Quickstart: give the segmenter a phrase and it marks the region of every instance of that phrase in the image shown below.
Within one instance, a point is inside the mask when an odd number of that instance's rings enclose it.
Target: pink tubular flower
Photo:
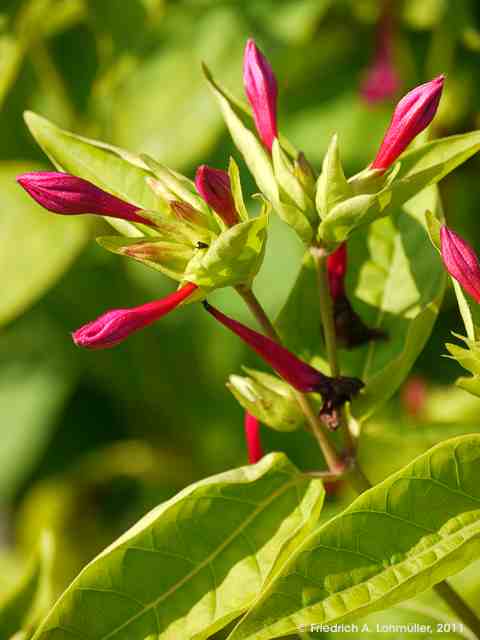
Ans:
[[[372,168],[385,170],[389,168],[415,137],[429,125],[436,113],[441,96],[445,77],[441,75],[434,79],[413,89],[400,100],[394,112],[391,122],[375,159],[372,164]]]
[[[324,402],[321,412],[322,415],[329,416],[334,414],[336,409],[345,403],[363,387],[363,383],[359,379],[344,377],[332,378],[323,374],[297,357],[285,348],[273,340],[228,317],[205,301],[203,303],[206,310],[222,324],[233,332],[239,337],[262,358],[285,380],[294,388],[304,393],[317,392],[322,395]]]
[[[478,258],[472,247],[458,235],[446,226],[444,224],[441,228],[441,253],[444,264],[448,272],[454,279],[458,281],[465,291],[473,297],[477,303],[480,303],[480,266]]]
[[[327,257],[327,270],[330,293],[333,300],[335,300],[345,295],[344,279],[345,279],[347,268],[347,244],[344,242],[332,253]]]
[[[367,103],[372,104],[382,101],[394,98],[400,88],[401,81],[394,65],[393,60],[394,27],[393,20],[392,11],[387,3],[378,25],[374,59],[361,85],[360,91],[362,96]]]
[[[198,192],[206,203],[217,213],[228,226],[232,226],[238,222],[238,215],[236,210],[231,188],[229,175],[224,171],[210,167],[206,165],[201,165],[197,170],[195,178],[195,185]]]
[[[61,172],[33,172],[21,174],[17,177],[17,181],[34,200],[46,209],[55,213],[66,215],[74,215],[87,213],[113,217],[133,222],[151,225],[151,222],[137,214],[138,208],[101,189],[84,179]]]
[[[246,45],[244,57],[244,88],[253,111],[255,123],[260,138],[267,149],[271,152],[273,141],[278,136],[277,125],[277,99],[278,91],[276,78],[267,60],[256,45],[253,39],[249,39]]]
[[[187,283],[177,291],[161,299],[137,307],[111,310],[102,315],[98,318],[75,331],[72,335],[74,343],[79,346],[91,349],[101,349],[114,347],[134,332],[154,322],[174,309],[197,289],[197,284]]]
[[[248,456],[248,460],[249,464],[254,464],[260,460],[264,455],[261,444],[260,437],[260,424],[257,418],[247,411],[245,412],[244,425]]]

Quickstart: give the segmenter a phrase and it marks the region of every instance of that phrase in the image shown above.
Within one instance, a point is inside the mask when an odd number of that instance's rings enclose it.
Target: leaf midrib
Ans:
[[[461,547],[468,543],[477,536],[480,536],[480,520],[476,521],[443,537],[436,543],[422,550],[418,553],[407,557],[401,562],[393,565],[375,574],[365,581],[338,592],[332,594],[328,596],[321,601],[314,604],[309,607],[305,607],[296,611],[288,616],[290,619],[292,615],[298,616],[301,613],[313,612],[319,605],[323,607],[325,602],[331,597],[342,597],[352,590],[361,587],[366,587],[370,594],[369,585],[370,581],[401,567],[407,563],[419,559],[422,555],[433,552],[438,546],[443,545],[450,539],[460,535],[463,539],[461,543],[448,552],[441,556],[441,561],[457,552]],[[385,597],[392,592],[431,569],[431,564],[415,574],[410,576],[404,581],[399,580],[395,586],[382,593],[380,598],[370,598],[368,603],[355,609],[347,608],[345,605],[346,612],[342,615],[338,617],[329,619],[325,618],[321,623],[326,624],[336,623],[343,620],[348,616],[352,614],[356,614],[369,606],[373,603]],[[298,627],[295,626],[285,630],[285,633],[289,633]],[[466,536],[471,528],[474,532],[467,538]],[[257,632],[267,630],[270,626],[257,630]],[[246,636],[241,640],[248,640],[251,636]],[[291,597],[290,593],[283,595]],[[457,514],[456,519],[462,514]]]
[[[104,636],[98,640],[107,640],[129,625],[148,611],[156,608],[159,603],[166,599],[173,593],[191,579],[214,560],[237,536],[242,534],[247,527],[256,517],[276,499],[292,487],[298,485],[298,479],[296,478],[273,493],[265,500],[259,504],[257,508],[243,522],[241,526],[230,534],[218,548],[199,564],[188,574],[178,581],[164,593],[153,601],[145,606],[141,610]],[[163,632],[158,628],[158,634]]]

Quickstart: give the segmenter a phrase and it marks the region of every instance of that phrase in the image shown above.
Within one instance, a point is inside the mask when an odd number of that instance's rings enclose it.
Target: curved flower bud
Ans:
[[[415,137],[429,125],[436,113],[442,93],[445,75],[440,75],[432,80],[415,88],[402,98],[395,109],[391,122],[375,159],[372,164],[372,168],[387,170]]]
[[[195,178],[195,185],[198,192],[206,203],[217,213],[228,226],[232,226],[238,222],[238,215],[236,210],[231,188],[229,175],[225,171],[210,167],[206,165],[201,165],[197,170]]]
[[[276,78],[268,61],[258,48],[253,39],[249,39],[246,45],[244,57],[244,86],[246,94],[252,108],[256,127],[261,140],[267,149],[271,151],[274,138],[278,137],[277,122],[277,101],[278,91]]]
[[[204,300],[203,304],[206,310],[222,324],[228,328],[238,336],[263,359],[285,380],[294,388],[304,393],[317,392],[322,395],[324,402],[321,412],[324,416],[334,416],[336,409],[352,398],[364,385],[359,379],[343,377],[333,378],[325,375],[300,359],[281,345],[269,338],[228,317]]]
[[[244,425],[247,447],[249,464],[254,464],[260,460],[264,455],[260,439],[260,424],[258,419],[247,411],[246,410],[244,420]]]
[[[114,347],[134,332],[154,322],[174,309],[198,288],[194,283],[188,283],[175,292],[161,299],[136,307],[108,311],[95,320],[83,326],[72,334],[73,341],[78,346],[93,349],[101,349]]]
[[[64,215],[95,214],[117,218],[137,223],[151,225],[151,222],[136,213],[139,209],[133,205],[124,201],[113,195],[104,191],[88,181],[81,178],[60,172],[33,172],[22,174],[17,177],[17,181],[33,199],[47,210]]]
[[[480,303],[480,266],[478,258],[475,252],[471,246],[457,234],[443,224],[440,231],[441,245],[441,255],[445,266],[448,272],[454,279],[458,281],[465,291],[473,297],[477,303]]]

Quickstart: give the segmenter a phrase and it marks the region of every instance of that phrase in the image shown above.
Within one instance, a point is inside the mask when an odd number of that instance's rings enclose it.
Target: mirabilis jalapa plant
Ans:
[[[86,567],[53,607],[34,635],[35,640],[182,638],[206,638],[237,620],[229,639],[264,639],[307,631],[310,625],[343,622],[396,604],[432,587],[477,634],[480,622],[445,580],[478,557],[480,549],[480,436],[472,435],[444,441],[372,488],[356,457],[362,422],[397,390],[429,336],[442,298],[446,272],[428,237],[440,248],[441,207],[435,184],[480,149],[480,131],[409,145],[434,119],[445,79],[442,75],[411,90],[397,105],[376,157],[363,171],[347,179],[342,166],[337,135],[332,138],[319,177],[304,156],[279,133],[277,114],[278,86],[272,68],[252,39],[245,49],[244,84],[249,106],[234,98],[216,82],[206,67],[205,74],[234,142],[258,186],[261,212],[252,218],[246,209],[237,162],[230,158],[228,171],[201,165],[193,181],[152,159],[63,131],[36,114],[26,113],[27,126],[59,171],[19,175],[18,183],[47,210],[66,215],[89,213],[104,216],[121,234],[97,239],[106,249],[141,262],[180,283],[178,289],[164,298],[132,308],[110,310],[72,333],[75,344],[91,349],[110,348],[184,304],[199,303],[217,321],[252,348],[277,375],[250,369],[229,379],[228,387],[246,411],[245,428],[250,465],[195,483],[145,517]],[[306,250],[297,281],[276,322],[268,317],[251,287],[263,261],[270,208],[295,231]],[[284,432],[306,426],[318,442],[327,467],[317,472],[299,472],[282,453],[262,454],[259,423]],[[480,293],[480,272],[469,248],[443,226],[441,250],[447,270],[474,296]],[[245,326],[210,304],[207,296],[220,287],[234,287],[250,309],[261,332]],[[324,495],[323,482],[334,483],[344,477],[360,495],[341,514],[319,524]]]

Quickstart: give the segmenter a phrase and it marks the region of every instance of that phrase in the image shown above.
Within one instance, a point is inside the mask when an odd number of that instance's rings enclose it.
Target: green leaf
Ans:
[[[403,154],[400,158],[400,167],[396,179],[392,185],[392,207],[396,207],[406,202],[422,189],[439,181],[445,176],[480,150],[480,130],[467,133],[438,139],[431,141]]]
[[[2,212],[0,222],[0,234],[2,242],[2,249],[0,253],[0,268],[4,274],[9,274],[3,280],[2,293],[0,304],[0,326],[10,321],[26,309],[50,288],[69,267],[88,240],[88,221],[84,219],[73,220],[44,211],[25,194],[17,185],[15,179],[18,174],[32,170],[32,164],[0,162],[0,189],[2,196]]]
[[[380,484],[360,496],[342,513],[321,526],[304,541],[269,584],[253,607],[230,636],[230,640],[265,640],[295,633],[301,625],[346,623],[354,618],[390,607],[413,597],[461,570],[479,556],[480,548],[480,435],[470,435],[453,439],[438,445]]]
[[[4,34],[0,36],[0,109],[9,91],[17,77],[23,58],[25,50],[19,40],[8,34]]]
[[[148,168],[142,160],[129,152],[107,144],[79,136],[58,127],[39,115],[26,111],[25,121],[35,139],[55,166],[60,170],[83,178],[124,200],[138,206],[141,209],[156,209],[156,197],[146,182],[146,178],[152,175]],[[120,232],[128,236],[141,236],[142,234],[135,225],[126,221],[105,218]]]
[[[198,251],[187,267],[184,278],[206,289],[212,289],[251,283],[260,268],[264,254],[267,235],[268,213],[263,213],[257,217],[247,221],[239,223],[228,229],[212,242],[208,249]]]
[[[0,637],[7,640],[17,632],[23,629],[30,638],[31,629],[46,612],[51,604],[51,591],[50,578],[54,548],[52,535],[48,534],[43,534],[38,548],[30,562],[21,581],[0,603]]]
[[[303,539],[318,518],[324,492],[320,482],[302,476],[282,454],[270,454],[255,465],[232,470],[196,483],[152,511],[89,564],[62,595],[35,635],[35,640],[69,640],[79,634],[91,640],[145,638],[152,633],[157,640],[183,637],[205,639],[237,617],[250,605],[269,575],[282,548]]]
[[[346,179],[340,159],[338,144],[338,136],[335,134],[332,139],[324,159],[321,173],[317,183],[316,202],[317,209],[321,218],[324,219],[334,207],[342,201],[348,199],[352,194],[352,189]]]
[[[290,386],[282,380],[275,376],[267,373],[245,368],[248,377],[231,375],[227,386],[243,408],[255,416],[264,424],[279,431],[293,431],[301,427],[304,423],[304,417]]]
[[[365,390],[352,402],[352,411],[357,419],[363,420],[392,395],[407,375],[411,367],[422,350],[435,322],[443,296],[446,278],[442,263],[436,251],[429,242],[424,215],[425,210],[437,210],[437,188],[431,187],[420,194],[401,209],[371,225],[365,238],[355,233],[349,243],[350,264],[360,265],[348,273],[348,290],[353,293],[352,304],[368,327],[383,329],[387,335],[387,340],[373,341],[359,349],[349,352],[342,352],[340,357],[342,373],[358,377],[366,383]]]
[[[156,240],[150,237],[146,238],[126,238],[122,236],[106,236],[97,238],[97,242],[106,249],[116,254],[129,257],[153,269],[160,271],[169,277],[179,281],[183,281],[185,271],[195,251],[195,249],[190,246],[176,242],[172,242],[161,240]]]

